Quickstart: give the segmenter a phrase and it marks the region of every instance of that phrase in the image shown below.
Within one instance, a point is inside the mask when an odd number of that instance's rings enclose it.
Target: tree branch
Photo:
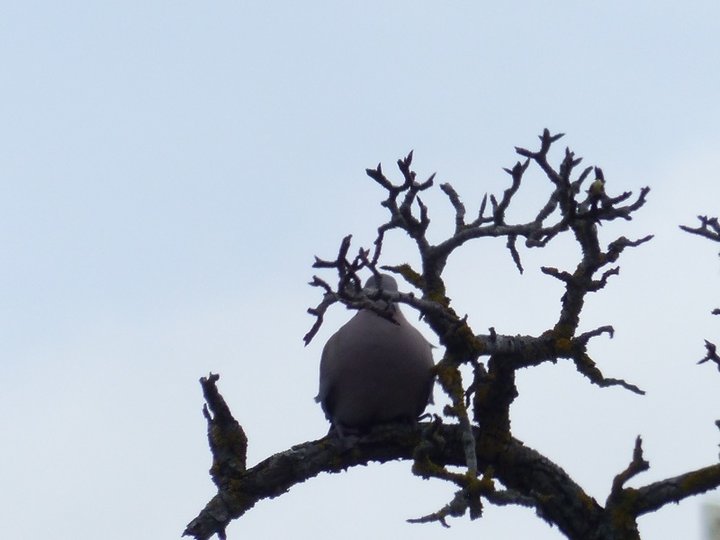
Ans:
[[[296,445],[265,460],[246,470],[230,467],[219,468],[218,493],[186,528],[184,535],[200,540],[206,540],[217,533],[222,540],[227,524],[245,513],[262,499],[278,497],[294,486],[323,472],[338,473],[350,467],[376,462],[417,459],[420,450],[435,467],[462,466],[467,462],[462,428],[456,424],[442,424],[437,421],[432,423],[382,425],[358,438],[350,448],[343,440],[332,436]],[[468,476],[452,473],[455,481],[496,504],[516,504],[535,507],[542,518],[556,525],[570,538],[596,538],[595,534],[609,518],[602,508],[589,496],[558,466],[521,442],[514,439],[500,441],[474,427],[473,431],[478,466],[487,472],[484,478],[473,480]],[[630,507],[635,517],[654,510],[664,505],[718,487],[720,483],[720,465],[714,465],[632,491],[622,487],[627,480],[645,468],[639,437],[630,466],[616,477],[607,509],[626,501],[623,497],[631,493],[636,503]],[[225,403],[215,386],[217,375],[202,381],[204,391],[209,389],[214,404]],[[216,445],[211,447],[216,462],[224,461],[217,453],[226,451]],[[244,461],[244,448],[236,447],[234,459]],[[492,482],[493,477],[506,486],[508,490],[497,490]],[[233,417],[228,411],[215,413],[215,419]],[[436,515],[450,516],[453,512],[441,510]],[[467,491],[455,497],[468,499]],[[460,509],[459,503],[449,507]]]
[[[441,385],[451,401],[443,415],[459,423],[443,424],[439,417],[431,424],[378,426],[350,444],[331,437],[297,445],[245,470],[247,440],[215,386],[217,375],[201,380],[208,405],[205,409],[214,461],[211,471],[219,492],[184,532],[188,536],[204,540],[216,533],[223,539],[227,524],[251,508],[260,499],[274,497],[321,472],[337,472],[372,461],[412,460],[415,475],[451,482],[459,489],[444,507],[412,522],[437,521],[447,526],[447,517],[469,513],[472,520],[482,515],[482,500],[497,504],[518,504],[535,508],[539,516],[558,527],[569,539],[598,540],[639,538],[636,521],[639,515],[720,485],[720,472],[715,465],[638,489],[625,487],[626,482],[648,468],[638,436],[630,465],[615,477],[605,509],[586,494],[562,469],[512,436],[509,410],[518,394],[514,379],[517,370],[560,360],[572,361],[579,373],[600,387],[619,386],[642,395],[640,388],[621,379],[605,377],[587,351],[588,341],[603,334],[614,335],[611,325],[578,334],[580,316],[588,293],[601,291],[620,270],[616,263],[626,248],[640,246],[652,238],[651,234],[633,241],[621,236],[605,244],[598,235],[603,221],[628,220],[646,203],[649,187],[642,188],[636,196],[628,191],[612,196],[602,169],[594,165],[578,169],[582,159],[566,148],[558,166],[551,165],[548,153],[562,135],[543,130],[538,151],[515,148],[523,159],[506,170],[512,180],[500,196],[484,195],[476,219],[468,223],[466,205],[451,183],[440,184],[454,211],[454,233],[436,244],[429,241],[430,212],[419,195],[433,187],[435,174],[420,182],[412,168],[413,152],[396,162],[402,178],[397,184],[387,178],[380,165],[365,172],[387,193],[381,204],[390,215],[378,228],[372,249],[359,248],[355,256],[350,255],[351,236],[344,237],[334,260],[316,259],[312,267],[337,272],[336,285],[315,276],[310,284],[324,293],[318,305],[307,310],[316,319],[304,338],[306,345],[316,335],[330,306],[339,303],[350,309],[370,309],[383,316],[378,299],[407,304],[418,311],[439,339],[445,353],[435,369]],[[492,327],[487,335],[474,332],[466,317],[454,312],[442,274],[451,254],[471,240],[502,237],[517,269],[524,272],[518,239],[529,249],[543,247],[561,234],[572,234],[582,253],[573,269],[541,268],[543,273],[561,281],[564,287],[556,323],[538,336],[498,335]],[[523,185],[523,177],[531,166],[541,169],[552,190],[527,221],[510,221],[507,211]],[[379,266],[386,233],[402,231],[415,243],[421,262],[416,268],[406,263]],[[380,269],[399,274],[420,293],[363,292],[360,273],[377,275]],[[720,241],[719,220],[700,216],[701,226],[684,230]],[[707,355],[700,362],[720,363],[714,344],[706,342]],[[465,363],[473,367],[472,383],[465,382],[460,368]],[[461,472],[450,470],[449,466],[463,467]]]
[[[634,507],[635,515],[639,516],[657,510],[667,504],[672,503],[677,503],[686,498],[704,493],[720,486],[720,463],[682,474],[678,476],[650,484],[634,491],[636,501]]]
[[[683,230],[692,234],[699,235],[717,242],[720,242],[720,223],[717,217],[700,216],[696,216],[700,222],[699,227],[691,227],[682,225],[678,226]]]
[[[557,171],[547,160],[552,145],[561,137],[544,130],[538,152],[518,148],[517,153],[526,158],[505,171],[511,176],[511,184],[499,198],[490,195],[491,213],[485,216],[487,196],[483,198],[477,220],[469,224],[465,220],[466,208],[460,196],[450,183],[440,185],[455,211],[455,231],[450,237],[434,245],[426,237],[430,220],[428,211],[418,194],[433,185],[434,174],[420,184],[411,168],[412,153],[397,162],[404,181],[398,184],[390,181],[379,166],[366,172],[388,193],[382,205],[389,210],[389,219],[379,227],[372,259],[368,261],[361,248],[356,267],[347,258],[347,245],[343,243],[336,259],[322,264],[323,268],[336,267],[340,278],[368,266],[375,273],[384,237],[388,231],[400,229],[415,241],[421,258],[421,271],[416,271],[406,264],[385,267],[397,272],[422,291],[422,297],[398,295],[391,299],[416,307],[436,333],[445,349],[445,357],[437,366],[438,379],[453,403],[445,413],[458,419],[464,434],[467,474],[474,479],[479,472],[472,451],[475,442],[465,400],[472,400],[474,420],[486,431],[501,439],[510,437],[510,406],[517,395],[514,372],[518,369],[564,358],[571,359],[580,373],[599,386],[621,386],[639,394],[643,393],[638,387],[620,379],[604,377],[586,351],[587,341],[596,334],[582,334],[579,339],[574,338],[586,293],[602,290],[610,277],[618,273],[619,267],[603,268],[617,261],[624,248],[637,246],[649,240],[650,236],[634,241],[621,237],[610,243],[605,251],[601,250],[596,224],[618,218],[630,219],[632,213],[644,205],[649,189],[643,188],[634,202],[629,191],[613,198],[605,192],[606,184],[602,169],[587,167],[574,177],[574,169],[583,161],[567,148]],[[572,230],[584,256],[573,273],[544,267],[544,272],[563,281],[566,287],[559,319],[555,327],[538,336],[477,336],[469,326],[466,317],[460,318],[451,308],[441,276],[450,254],[470,240],[486,237],[506,237],[508,250],[519,271],[524,271],[516,239],[525,238],[526,247],[542,247],[558,234]],[[553,191],[532,221],[524,223],[506,223],[506,211],[521,187],[524,174],[532,163],[538,165],[553,185]],[[361,298],[324,287],[326,292],[322,303],[310,312],[319,319],[305,338],[307,342],[318,328],[325,310],[335,300],[355,309],[369,305]],[[476,364],[482,356],[489,356],[488,369],[477,369],[473,382],[465,389],[459,367],[463,362]],[[461,490],[450,504],[434,516],[439,519],[459,510],[459,501],[466,499],[468,485],[459,485]],[[578,199],[582,185],[594,169],[597,177],[583,201]]]
[[[697,363],[700,364],[710,361],[716,363],[719,371],[720,369],[720,357],[717,353],[716,345],[712,343],[705,339],[706,356]]]
[[[229,523],[251,509],[259,500],[276,497],[288,491],[291,487],[323,472],[338,473],[351,467],[370,463],[412,459],[426,431],[432,431],[439,442],[427,452],[432,461],[440,466],[464,466],[466,459],[462,428],[456,424],[451,425],[420,423],[415,426],[400,423],[378,426],[366,435],[359,437],[350,448],[341,440],[332,436],[296,445],[265,460],[233,477],[232,481],[219,481],[219,492],[187,527],[183,535],[200,540],[206,540],[217,533],[224,539],[223,532]],[[562,469],[519,441],[512,439],[501,442],[490,439],[483,439],[479,430],[475,427],[472,434],[476,440],[478,466],[487,469],[492,461],[493,476],[516,493],[537,493],[534,504],[545,518],[557,524],[564,531],[582,535],[591,529],[593,515],[599,519],[600,507],[572,481]],[[509,504],[532,504],[527,496],[513,495],[513,491],[492,495],[488,489],[486,495]],[[573,515],[573,510],[581,507],[588,510],[583,519]]]
[[[200,382],[206,402],[202,410],[208,424],[208,439],[213,458],[213,463],[210,471],[213,481],[219,489],[219,495],[209,502],[201,514],[187,526],[184,535],[200,538],[208,538],[216,532],[221,540],[225,540],[225,529],[230,520],[236,505],[232,499],[223,495],[231,489],[232,484],[244,476],[246,471],[247,439],[243,429],[233,416],[224,399],[219,392],[216,385],[220,375],[210,373],[208,377],[201,378]]]

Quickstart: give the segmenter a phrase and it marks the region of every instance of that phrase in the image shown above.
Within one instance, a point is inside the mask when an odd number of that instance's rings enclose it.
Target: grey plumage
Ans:
[[[405,318],[397,305],[391,303],[388,310],[392,320],[366,309],[359,311],[329,339],[323,350],[320,365],[320,389],[316,400],[320,402],[327,418],[341,435],[345,429],[362,430],[376,424],[399,420],[414,421],[423,411],[431,398],[434,377],[432,372],[433,362],[430,344]],[[381,275],[382,289],[388,292],[398,292],[397,282],[390,275]],[[366,293],[377,289],[375,277],[371,277],[365,285]]]

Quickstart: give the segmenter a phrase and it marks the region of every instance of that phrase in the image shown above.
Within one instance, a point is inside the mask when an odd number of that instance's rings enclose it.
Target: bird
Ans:
[[[382,316],[371,309],[361,309],[326,342],[321,355],[319,379],[319,392],[315,399],[321,406],[334,431],[342,438],[344,434],[366,432],[375,425],[398,421],[415,422],[431,400],[434,381],[432,346],[415,327],[409,323],[396,303],[378,299],[378,307],[385,308]],[[369,278],[363,289],[366,294],[373,294],[380,290],[390,293],[398,293],[397,281],[391,276],[384,273]]]

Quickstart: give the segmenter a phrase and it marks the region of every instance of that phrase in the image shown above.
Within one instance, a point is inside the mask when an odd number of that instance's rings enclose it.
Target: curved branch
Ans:
[[[186,528],[184,535],[200,540],[206,540],[216,533],[221,535],[229,523],[249,510],[260,500],[281,495],[297,484],[305,481],[323,472],[338,473],[354,466],[377,462],[412,459],[414,450],[422,440],[423,431],[429,427],[429,423],[421,423],[416,426],[394,424],[377,427],[368,434],[355,440],[352,447],[336,438],[328,437],[294,446],[263,461],[246,471],[233,482],[220,489],[218,493]],[[533,504],[544,518],[555,524],[569,536],[579,538],[588,535],[601,516],[601,509],[562,469],[519,441],[513,439],[502,443],[481,437],[480,431],[476,427],[474,434],[477,440],[477,460],[485,468],[493,462],[494,476],[507,487],[520,493],[533,493],[532,500],[526,495],[511,497],[512,492],[498,494],[497,499],[509,504]],[[452,465],[461,466],[466,464],[462,429],[457,425],[442,425],[435,428],[437,435],[442,441],[442,447],[434,447],[432,460],[442,466]]]
[[[496,491],[490,486],[481,495],[496,504],[517,504],[535,507],[541,517],[556,525],[570,538],[596,538],[595,533],[615,515],[620,512],[633,521],[642,514],[654,511],[663,506],[720,486],[720,463],[636,489],[623,487],[625,481],[647,468],[638,437],[631,465],[616,477],[606,510],[588,495],[557,465],[516,439],[501,441],[474,428],[478,464],[483,470],[491,468],[494,475],[509,491]],[[228,524],[248,511],[260,500],[280,496],[296,485],[324,472],[339,473],[351,467],[370,463],[412,459],[428,432],[434,436],[427,454],[439,466],[463,466],[466,460],[463,430],[458,424],[421,423],[416,425],[392,424],[377,427],[365,436],[356,438],[351,446],[337,438],[329,437],[297,445],[275,455],[240,473],[232,472],[233,481],[218,481],[219,492],[187,527],[183,535],[200,540],[206,540],[216,533],[222,539]],[[215,381],[205,380],[213,387]]]
[[[620,379],[606,378],[586,351],[589,340],[604,333],[614,335],[609,325],[577,334],[586,295],[603,289],[611,277],[620,273],[616,262],[625,249],[650,241],[651,235],[633,241],[621,236],[602,248],[598,228],[604,220],[629,219],[645,204],[649,188],[642,188],[636,197],[627,191],[611,197],[602,169],[592,166],[577,170],[582,160],[567,148],[557,168],[547,160],[552,145],[563,136],[543,130],[539,151],[516,149],[525,159],[506,170],[513,180],[500,196],[484,196],[476,219],[468,223],[465,204],[449,182],[440,186],[455,211],[455,233],[435,245],[428,240],[430,213],[419,195],[433,186],[435,174],[420,183],[412,167],[413,152],[396,162],[403,178],[398,185],[388,180],[380,165],[366,173],[388,193],[382,204],[391,215],[378,228],[373,250],[360,248],[354,257],[349,256],[351,236],[344,237],[335,260],[316,259],[314,268],[335,269],[339,280],[334,288],[317,276],[310,284],[323,290],[322,302],[307,311],[317,319],[304,339],[307,344],[316,333],[328,308],[337,302],[351,309],[371,309],[379,313],[376,301],[381,298],[409,305],[419,311],[445,347],[443,360],[435,367],[439,380],[452,401],[444,414],[460,423],[444,426],[439,419],[431,424],[379,426],[350,443],[329,437],[295,446],[245,470],[246,439],[240,444],[242,431],[217,392],[213,375],[202,384],[213,416],[206,412],[214,461],[213,476],[219,491],[197,518],[188,525],[185,534],[202,540],[216,533],[223,539],[225,526],[263,498],[274,497],[321,472],[338,472],[354,465],[412,458],[414,474],[448,481],[460,487],[454,498],[441,509],[419,520],[445,523],[446,517],[469,513],[474,520],[482,511],[482,498],[496,504],[520,504],[534,507],[538,514],[573,539],[638,538],[636,517],[670,502],[720,485],[716,465],[635,490],[625,487],[625,482],[649,466],[642,456],[641,439],[637,440],[631,464],[615,478],[605,509],[586,494],[561,468],[511,436],[510,408],[516,396],[515,371],[564,358],[573,361],[578,372],[600,387],[620,386],[642,395],[641,389]],[[503,236],[515,266],[523,273],[518,241],[524,239],[526,248],[543,247],[561,233],[572,233],[583,254],[574,269],[541,268],[544,273],[562,281],[565,287],[556,324],[538,336],[499,336],[491,327],[489,335],[478,335],[451,307],[442,274],[451,253],[473,239]],[[507,212],[530,165],[539,167],[551,184],[552,192],[529,222],[508,223]],[[415,269],[408,264],[378,266],[386,232],[402,230],[415,242],[422,264]],[[378,268],[394,271],[420,290],[420,295],[379,291],[369,296],[361,290],[359,272],[368,270],[377,276]],[[718,219],[701,217],[701,227],[687,231],[720,240]],[[470,363],[475,374],[471,385],[464,384],[459,366]],[[708,345],[706,361],[718,362],[716,350]],[[446,469],[451,465],[465,469],[460,473]],[[590,184],[583,196],[581,187],[589,180]],[[467,409],[472,402],[472,422]]]

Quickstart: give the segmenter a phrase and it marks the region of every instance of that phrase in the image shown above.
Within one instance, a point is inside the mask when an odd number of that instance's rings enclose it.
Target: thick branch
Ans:
[[[225,529],[231,518],[233,505],[231,500],[221,495],[230,489],[231,483],[243,477],[246,471],[247,438],[241,426],[234,418],[224,399],[216,387],[219,375],[211,373],[208,377],[200,379],[206,403],[203,407],[203,413],[208,423],[208,436],[213,462],[210,472],[214,482],[219,490],[219,495],[209,502],[200,515],[187,526],[184,535],[193,536],[198,532],[197,538],[208,538],[216,532],[221,540],[225,540]]]
[[[485,484],[467,484],[481,491],[484,497],[497,504],[518,504],[535,507],[541,517],[556,525],[570,538],[599,538],[597,532],[607,526],[612,517],[624,516],[633,523],[637,516],[656,510],[662,506],[720,486],[720,465],[710,466],[637,489],[625,488],[623,483],[646,468],[638,437],[631,465],[616,477],[607,508],[608,514],[559,467],[516,439],[499,441],[475,428],[473,434],[476,444],[478,466],[485,470],[492,470],[492,475],[507,487],[508,491],[496,491],[487,477],[477,481]],[[432,443],[425,451],[430,460],[441,467],[465,465],[466,455],[462,428],[457,425],[444,425],[436,422],[415,425],[395,424],[379,426],[365,436],[357,438],[350,448],[345,441],[330,437],[294,446],[263,461],[248,470],[224,469],[224,473],[232,476],[232,481],[218,481],[219,492],[185,530],[185,536],[206,540],[216,533],[222,538],[228,524],[254,506],[260,499],[278,497],[295,485],[324,472],[338,473],[352,466],[403,459],[412,460],[428,433],[432,433]],[[213,377],[203,380],[203,388],[210,390],[214,404],[225,404],[215,387]],[[222,409],[227,406],[219,405],[215,418],[228,417]],[[235,458],[244,461],[244,447]]]
[[[210,373],[207,378],[203,377],[200,380],[206,402],[203,408],[203,412],[208,424],[208,439],[214,459],[211,472],[214,482],[219,486],[224,480],[236,478],[246,470],[247,438],[241,425],[236,421],[226,403],[216,387],[216,383],[219,379],[219,375]]]
[[[720,463],[702,468],[645,486],[634,491],[635,501],[634,509],[637,516],[652,512],[669,503],[677,503],[686,498],[704,493],[711,490],[720,487]]]
[[[241,516],[261,499],[276,497],[288,491],[291,487],[323,472],[338,473],[350,467],[375,462],[386,462],[399,459],[412,459],[414,449],[421,441],[423,431],[429,424],[414,426],[398,424],[378,427],[367,435],[359,438],[351,448],[337,439],[330,437],[297,445],[286,451],[276,454],[244,472],[236,481],[221,490],[208,504],[201,514],[188,525],[184,535],[204,540],[225,529],[229,522]],[[480,432],[476,429],[478,463],[484,468],[493,463],[494,477],[517,493],[535,493],[534,503],[543,517],[554,523],[570,537],[581,538],[589,533],[600,516],[600,507],[572,481],[562,469],[517,440],[506,441],[501,445],[491,440],[481,440]],[[443,442],[442,448],[436,448],[432,456],[433,461],[441,466],[466,464],[462,431],[458,425],[443,425],[436,428],[439,437]],[[530,504],[528,497],[520,497],[514,502]]]

